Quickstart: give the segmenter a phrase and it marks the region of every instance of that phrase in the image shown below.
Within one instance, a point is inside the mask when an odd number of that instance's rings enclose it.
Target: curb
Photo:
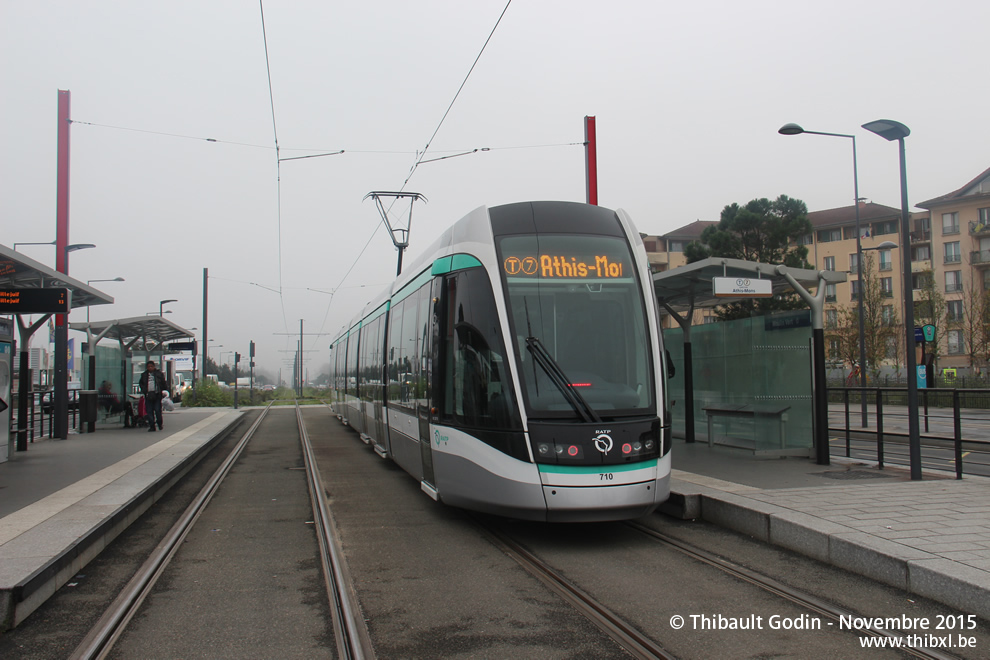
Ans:
[[[781,547],[848,571],[939,602],[967,613],[990,619],[990,573],[913,548],[805,514],[737,494],[721,492],[716,489],[690,484],[690,488],[671,490],[670,499],[659,509],[662,513],[680,519],[698,519],[745,534],[765,543]]]
[[[65,529],[75,540],[70,542],[45,564],[11,586],[0,586],[0,633],[16,627],[92,560],[121,533],[144,513],[218,444],[226,438],[244,418],[238,416],[166,472],[153,478],[125,503],[88,530]]]

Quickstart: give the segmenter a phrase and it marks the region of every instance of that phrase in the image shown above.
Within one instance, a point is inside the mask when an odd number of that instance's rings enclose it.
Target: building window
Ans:
[[[881,318],[883,325],[890,326],[894,324],[894,310],[893,305],[884,305],[881,310]]]
[[[947,337],[948,353],[951,355],[959,355],[964,353],[963,331],[959,329],[948,330]]]
[[[978,210],[979,224],[986,228],[990,223],[990,208],[980,208]]]
[[[892,261],[891,250],[879,250],[879,267],[880,271],[887,271],[892,270]]]
[[[841,360],[842,356],[841,357],[840,340],[834,337],[830,337],[828,340],[828,346],[829,358],[833,360]]]
[[[983,290],[990,290],[990,270],[983,270]]]
[[[931,259],[931,255],[930,246],[926,245],[923,245],[912,248],[912,261],[926,261]]]
[[[669,240],[668,243],[668,252],[683,252],[684,248],[684,241],[678,240]]]
[[[960,299],[946,302],[947,308],[947,320],[950,322],[958,322],[963,320],[963,303]]]
[[[954,242],[948,242],[944,244],[944,263],[949,264],[961,262],[960,242],[956,241]]]
[[[849,254],[849,270],[850,274],[858,275],[860,273],[858,255],[856,254]]]
[[[809,245],[813,243],[813,234],[809,233],[800,237],[797,242],[797,244],[802,246],[805,245]]]
[[[959,292],[963,290],[963,287],[961,279],[961,271],[945,271],[945,288],[946,292]]]
[[[955,234],[959,234],[959,221],[958,212],[954,212],[950,213],[942,213],[942,231],[943,235]]]
[[[897,358],[898,350],[898,338],[895,336],[888,336],[886,343],[886,359],[890,359],[892,360]]]
[[[825,323],[826,327],[831,328],[835,328],[838,324],[838,310],[834,309],[826,309],[825,312]]]
[[[717,317],[713,315],[709,314],[708,314],[703,317],[703,323],[706,324],[712,324],[717,322]]]
[[[644,245],[645,249],[648,253],[653,253],[657,252],[657,240],[648,240],[644,241]]]
[[[892,298],[893,296],[892,282],[893,280],[890,276],[885,278],[881,278],[881,290],[883,298]]]
[[[826,289],[825,298],[826,302],[836,302],[836,286],[833,282],[833,284],[826,284]]]
[[[858,280],[852,280],[851,283],[851,300],[855,301],[859,299],[860,288],[861,282]]]
[[[926,272],[916,273],[912,274],[912,290],[918,290],[926,288],[932,284],[932,274],[931,270]]]
[[[842,240],[842,230],[837,228],[833,229],[820,230],[818,233],[818,242],[820,243],[837,241]]]
[[[893,234],[897,233],[897,221],[891,221],[873,224],[874,236]]]
[[[828,257],[824,257],[824,269],[828,271],[835,271],[835,256],[830,256]]]

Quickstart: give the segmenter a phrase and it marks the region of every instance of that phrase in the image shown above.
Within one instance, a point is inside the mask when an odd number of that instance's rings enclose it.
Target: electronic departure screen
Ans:
[[[0,314],[66,313],[70,312],[70,294],[67,288],[44,288],[42,289],[0,289]]]
[[[538,255],[508,256],[503,261],[503,270],[508,277],[533,277],[545,279],[612,279],[632,276],[630,268],[621,254],[617,255],[599,254],[542,254]]]

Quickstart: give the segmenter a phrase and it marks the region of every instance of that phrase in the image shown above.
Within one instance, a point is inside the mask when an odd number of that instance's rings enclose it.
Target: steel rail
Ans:
[[[296,402],[296,414],[306,468],[309,490],[317,529],[324,575],[332,616],[339,657],[347,659],[368,660],[375,658],[374,648],[361,610],[336,532],[336,528],[325,497],[322,479],[302,416],[301,408]]]
[[[673,660],[676,658],[661,646],[643,634],[591,596],[580,589],[543,561],[501,532],[489,525],[473,514],[468,516],[479,526],[496,546],[516,561],[528,572],[546,585],[586,617],[633,657],[644,660]]]
[[[771,593],[837,622],[841,616],[858,617],[857,613],[834,605],[808,593],[791,587],[769,577],[696,547],[692,545],[636,522],[626,521],[626,525],[652,538],[672,547],[691,558],[709,565]],[[930,649],[903,646],[897,649],[915,657],[931,660],[957,660],[958,656],[941,653]],[[878,628],[858,628],[856,631],[876,637],[899,638],[903,636]]]
[[[272,406],[268,404],[206,484],[112,603],[96,624],[68,658],[75,660],[104,658],[108,653],[174,556],[181,544],[260,425]]]

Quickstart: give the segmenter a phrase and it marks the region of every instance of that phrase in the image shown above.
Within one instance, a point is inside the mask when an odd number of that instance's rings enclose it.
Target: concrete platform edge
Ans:
[[[101,552],[111,542],[155,503],[180,479],[194,467],[211,450],[231,433],[244,416],[237,416],[232,419],[208,440],[165,473],[156,478],[114,512],[40,568],[12,587],[0,587],[0,632],[16,627]]]
[[[827,520],[749,498],[744,495],[675,480],[672,484],[670,500],[659,508],[660,513],[679,519],[698,519],[745,534],[763,542],[784,548],[837,567],[942,603],[967,613],[990,619],[990,579],[984,571],[958,564],[892,541],[869,535]]]

